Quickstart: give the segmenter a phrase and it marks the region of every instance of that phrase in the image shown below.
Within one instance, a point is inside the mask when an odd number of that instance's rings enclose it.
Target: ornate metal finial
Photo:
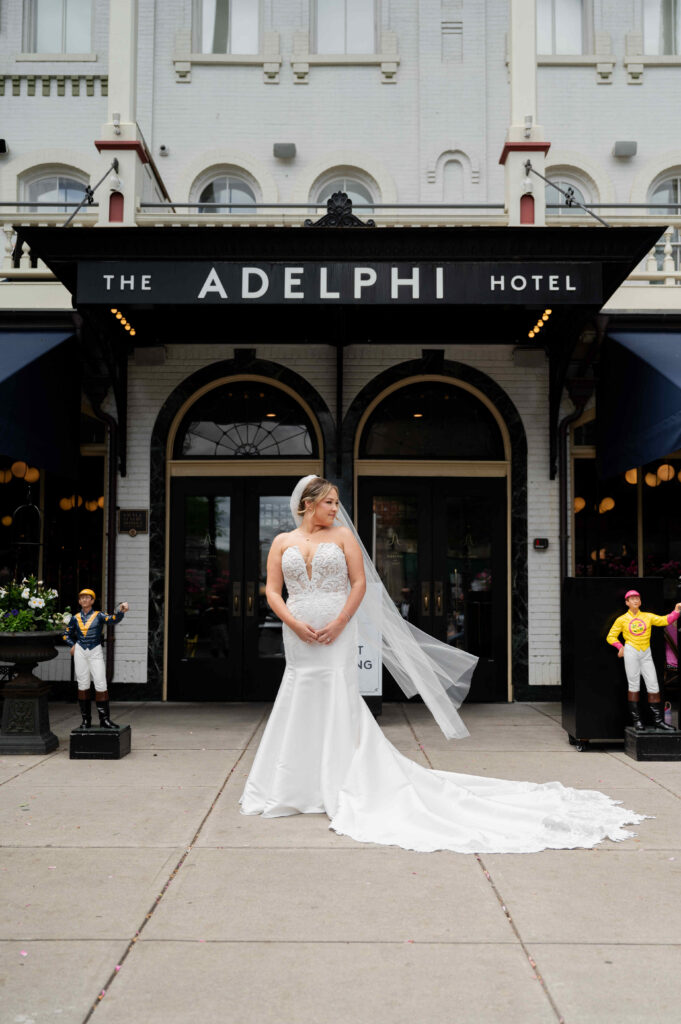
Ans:
[[[365,226],[374,227],[375,223],[372,219],[362,222],[352,211],[352,201],[346,193],[340,191],[333,194],[327,201],[327,213],[315,222],[309,219],[305,219],[304,226],[348,227]]]

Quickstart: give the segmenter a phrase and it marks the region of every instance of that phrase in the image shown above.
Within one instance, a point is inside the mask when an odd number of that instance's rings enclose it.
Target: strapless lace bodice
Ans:
[[[318,546],[312,559],[310,577],[301,550],[296,546],[287,547],[282,556],[282,569],[287,589],[290,597],[307,596],[312,592],[332,593],[346,595],[348,587],[348,576],[345,556],[340,546],[332,542],[322,542]]]

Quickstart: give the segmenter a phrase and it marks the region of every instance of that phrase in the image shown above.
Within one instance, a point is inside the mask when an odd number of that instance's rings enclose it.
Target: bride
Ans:
[[[640,822],[645,817],[624,809],[599,792],[569,789],[556,782],[541,784],[485,778],[423,768],[399,752],[385,737],[359,692],[357,677],[358,613],[381,627],[383,660],[409,697],[418,691],[448,738],[469,735],[456,710],[466,696],[476,659],[428,636],[406,622],[393,605],[339,501],[337,488],[318,476],[303,477],[292,494],[291,509],[298,528],[275,537],[268,557],[266,594],[270,607],[283,623],[286,666],[282,682],[240,801],[242,813],[273,817],[304,813],[326,813],[332,830],[359,841],[395,845],[415,851],[449,850],[464,853],[518,853],[592,846],[605,838],[622,840],[634,835],[622,826]],[[288,602],[281,597],[284,583],[288,592]]]

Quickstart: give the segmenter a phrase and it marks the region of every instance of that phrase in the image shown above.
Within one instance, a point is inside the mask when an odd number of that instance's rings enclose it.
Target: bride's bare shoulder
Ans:
[[[281,552],[293,542],[297,531],[293,531],[280,533],[274,537],[271,547],[271,551],[277,551]]]
[[[344,548],[348,545],[356,545],[355,537],[351,529],[345,526],[339,525],[334,528],[333,536],[339,542],[340,546]]]

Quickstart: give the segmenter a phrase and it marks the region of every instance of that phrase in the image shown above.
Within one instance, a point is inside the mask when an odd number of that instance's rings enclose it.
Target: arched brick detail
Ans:
[[[521,417],[515,405],[503,388],[486,374],[467,364],[442,359],[439,353],[434,352],[422,358],[399,363],[375,377],[357,394],[344,417],[342,429],[342,462],[343,466],[342,499],[346,507],[353,508],[353,455],[356,431],[364,411],[374,399],[393,384],[420,375],[435,374],[468,383],[486,395],[501,415],[508,431],[511,445],[511,557],[510,561],[512,601],[511,606],[511,660],[514,697],[521,700],[528,698],[528,551],[527,528],[527,440]]]
[[[306,380],[290,369],[279,364],[253,357],[245,350],[240,350],[236,358],[211,363],[183,380],[170,394],[158,414],[152,434],[150,448],[150,524],[149,631],[147,684],[133,694],[129,686],[125,692],[133,698],[158,699],[162,696],[165,580],[166,512],[166,452],[168,433],[175,418],[185,402],[201,388],[221,378],[237,375],[257,375],[284,384],[297,394],[309,406],[317,420],[322,434],[324,449],[323,453],[325,469],[335,465],[336,443],[335,425],[330,412],[321,396]]]

